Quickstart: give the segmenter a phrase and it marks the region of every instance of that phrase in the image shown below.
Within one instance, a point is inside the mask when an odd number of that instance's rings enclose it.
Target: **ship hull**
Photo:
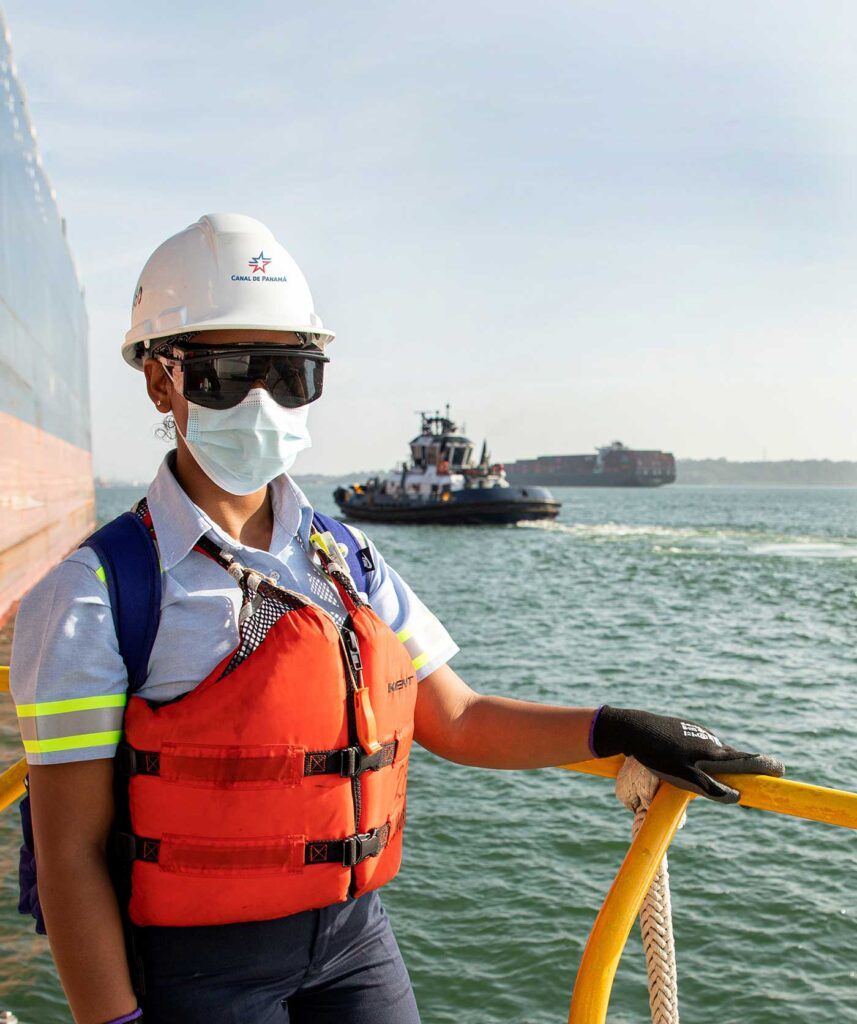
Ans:
[[[555,519],[562,505],[546,489],[538,487],[524,488],[510,487],[456,492],[429,498],[394,497],[377,493],[356,493],[349,489],[340,488],[333,494],[338,506],[347,518],[375,522],[448,525],[511,524],[518,522]]]
[[[0,624],[8,618],[17,601],[44,573],[87,535],[95,524],[95,509],[90,432],[87,346],[88,326],[82,291],[66,239],[65,225],[59,214],[36,144],[23,94],[15,75],[8,35],[0,13],[0,67],[6,68],[4,101],[0,106],[0,385]]]
[[[654,477],[643,478],[625,473],[607,473],[593,474],[560,474],[540,476],[536,474],[533,482],[543,485],[575,487],[643,487],[647,488],[658,487],[674,482],[675,477],[652,478]],[[507,475],[511,483],[518,483],[523,482],[523,477],[517,477],[513,470],[507,470]],[[528,482],[532,479],[531,475],[526,478]]]
[[[95,521],[95,505],[91,453],[0,411],[0,478],[2,485],[0,502],[0,626],[14,608],[15,602],[57,562],[91,532]]]

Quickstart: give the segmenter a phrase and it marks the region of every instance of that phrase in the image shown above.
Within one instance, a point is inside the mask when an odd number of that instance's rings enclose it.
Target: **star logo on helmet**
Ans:
[[[271,259],[264,257],[263,251],[260,251],[259,257],[253,257],[248,264],[254,275],[259,272],[266,274],[266,267],[272,262]]]

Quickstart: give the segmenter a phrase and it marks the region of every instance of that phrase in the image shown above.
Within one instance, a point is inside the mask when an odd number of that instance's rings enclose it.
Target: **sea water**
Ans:
[[[476,690],[583,707],[605,702],[694,717],[740,748],[774,753],[786,762],[791,779],[857,791],[857,489],[684,487],[654,490],[556,489],[564,505],[557,523],[504,527],[371,526],[369,532],[384,555],[444,622],[462,649],[452,665]],[[611,781],[557,770],[502,772],[458,767],[417,748],[413,757],[404,870],[383,895],[416,989],[424,1024],[558,1024],[566,1019],[573,982],[585,939],[630,839],[630,814],[616,801]],[[669,851],[682,1019],[688,1023],[716,1020],[720,1024],[831,1024],[857,1020],[857,832],[698,800]],[[0,816],[0,1009],[13,1009],[23,1024],[69,1022],[45,943],[15,911],[16,814]],[[644,958],[636,928],[618,970],[608,1019],[617,1024],[648,1021]],[[13,720],[6,707],[0,714],[0,764],[19,756]],[[127,507],[136,493],[110,489],[98,495],[103,519]],[[305,488],[320,511],[334,511],[329,487]]]

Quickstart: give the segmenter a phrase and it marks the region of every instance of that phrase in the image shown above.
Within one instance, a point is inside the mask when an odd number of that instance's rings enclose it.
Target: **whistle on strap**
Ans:
[[[369,754],[374,754],[381,750],[381,745],[377,736],[377,726],[368,688],[363,686],[354,690],[354,701],[357,736],[364,751]]]
[[[325,568],[332,567],[342,572],[348,579],[352,579],[352,575],[346,559],[347,549],[345,545],[338,544],[330,530],[323,533],[314,532],[310,537],[310,542],[313,547],[322,554]]]

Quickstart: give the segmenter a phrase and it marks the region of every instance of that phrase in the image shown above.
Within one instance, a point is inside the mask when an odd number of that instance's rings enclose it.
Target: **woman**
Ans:
[[[331,331],[322,326],[298,266],[261,223],[239,215],[211,215],[164,242],[147,261],[135,292],[124,357],[144,374],[153,406],[174,420],[177,444],[160,469],[135,522],[158,559],[156,608],[141,678],[130,671],[123,631],[140,627],[146,611],[104,565],[98,543],[73,553],[27,596],[18,613],[12,669],[12,695],[29,710],[21,720],[27,750],[41,902],[54,957],[76,1024],[232,1022],[417,1022],[412,988],[376,891],[397,872],[401,850],[408,751],[412,737],[439,756],[464,764],[496,768],[537,768],[625,752],[671,781],[721,802],[735,802],[738,794],[711,778],[707,771],[783,773],[778,761],[735,751],[697,724],[632,710],[554,707],[475,694],[447,664],[457,649],[445,629],[365,538],[315,514],[286,471],[309,441],[306,409],[320,394]]]

